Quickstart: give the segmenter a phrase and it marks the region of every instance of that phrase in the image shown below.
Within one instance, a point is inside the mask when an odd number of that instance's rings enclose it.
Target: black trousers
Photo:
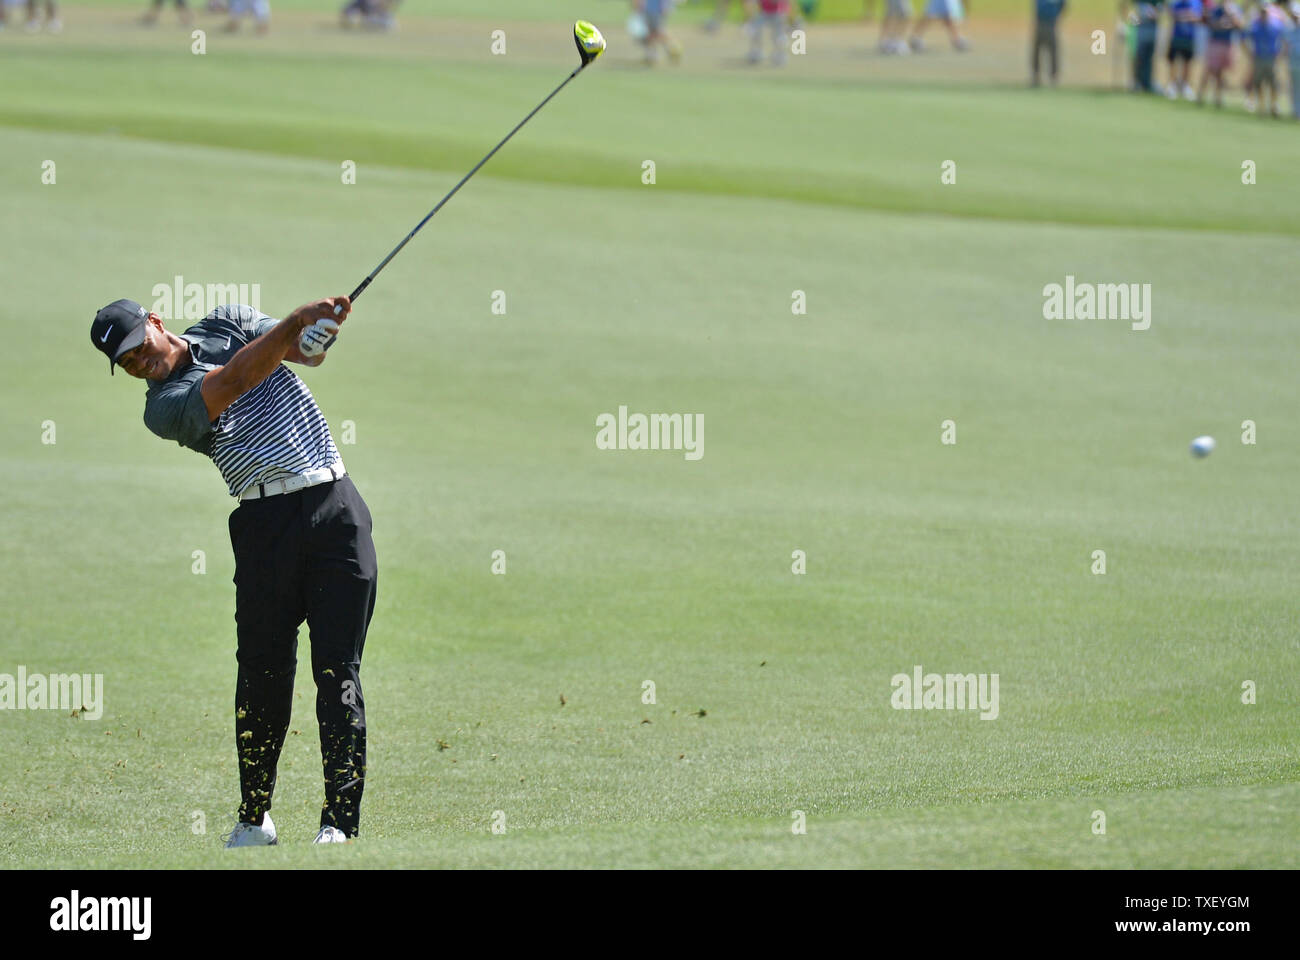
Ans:
[[[1155,29],[1144,32],[1140,30],[1136,46],[1134,67],[1136,84],[1138,88],[1146,92],[1155,92],[1153,76],[1153,64],[1155,55],[1156,37]]]
[[[236,729],[241,791],[238,820],[260,824],[272,801],[278,761],[290,721],[299,625],[308,622],[325,788],[320,826],[333,825],[350,837],[357,835],[366,764],[365,712],[359,672],[362,653],[376,598],[377,570],[370,512],[348,475],[339,480],[280,495],[242,502],[229,517],[230,536],[235,556],[237,651]]]
[[[1050,21],[1036,20],[1032,51],[1031,66],[1033,81],[1038,82],[1040,75],[1040,53],[1045,50],[1049,59],[1050,69],[1050,76],[1054,82],[1058,76],[1058,53],[1057,24],[1055,20]]]

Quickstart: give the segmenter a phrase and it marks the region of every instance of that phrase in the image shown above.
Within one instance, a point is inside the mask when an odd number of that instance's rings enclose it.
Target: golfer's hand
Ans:
[[[303,305],[292,312],[286,320],[291,324],[296,336],[295,344],[299,355],[308,365],[315,366],[323,361],[325,351],[332,338],[337,335],[341,323],[350,312],[351,306],[349,298],[345,296],[326,298]]]
[[[298,330],[302,330],[321,319],[331,319],[341,323],[350,311],[350,300],[345,296],[331,298],[325,298],[305,304],[294,310],[286,319],[296,326]],[[336,307],[339,311],[336,315]]]
[[[340,329],[340,323],[329,317],[322,317],[304,329],[299,339],[298,348],[301,355],[309,360],[323,355],[332,338],[336,337]]]

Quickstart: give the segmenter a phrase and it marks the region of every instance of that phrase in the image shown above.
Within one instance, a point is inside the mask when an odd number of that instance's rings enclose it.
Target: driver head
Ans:
[[[599,30],[592,24],[586,21],[576,21],[574,31],[575,43],[579,52],[584,67],[597,58],[605,51],[606,45],[605,41]]]

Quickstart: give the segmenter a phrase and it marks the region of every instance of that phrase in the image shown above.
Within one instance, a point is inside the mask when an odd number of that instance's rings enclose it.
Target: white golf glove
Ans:
[[[331,338],[337,335],[341,327],[336,321],[323,317],[304,329],[300,336],[299,351],[305,358],[312,358],[322,355]]]

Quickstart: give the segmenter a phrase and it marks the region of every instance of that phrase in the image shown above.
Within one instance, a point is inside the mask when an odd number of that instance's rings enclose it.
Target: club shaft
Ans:
[[[586,67],[587,62],[578,67],[526,116],[453,187],[438,203],[374,269],[353,291],[349,299],[354,302],[384,268],[425,225],[461,188],[482,167],[534,116]],[[325,345],[326,350],[336,338],[332,337]],[[340,308],[336,307],[334,312],[338,313]]]

